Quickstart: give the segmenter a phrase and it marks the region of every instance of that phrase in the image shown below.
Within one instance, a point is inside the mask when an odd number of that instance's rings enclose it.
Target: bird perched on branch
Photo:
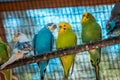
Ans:
[[[16,61],[17,60],[22,59],[20,58],[25,58],[25,54],[28,53],[33,50],[32,43],[31,41],[30,43],[30,41],[25,34],[21,33],[22,32],[18,32],[14,34],[13,40],[16,42],[15,47],[13,50],[13,54],[9,59],[9,60],[2,65],[1,64],[0,68],[3,69],[8,65]]]
[[[34,53],[36,55],[41,55],[45,53],[45,52],[49,52],[52,51],[53,46],[54,42],[54,37],[52,33],[53,31],[54,33],[54,29],[55,30],[57,26],[53,23],[49,23],[39,31],[38,34],[35,35],[33,39]],[[46,68],[48,64],[49,60],[45,60],[47,61],[39,62],[37,63],[39,67],[40,71],[40,76],[41,80],[44,80],[44,75],[46,71]]]
[[[82,23],[82,32],[81,35],[83,44],[84,43],[88,43],[98,41],[102,39],[102,34],[100,25],[97,23],[94,17],[95,16],[91,16],[93,15],[88,12],[84,12],[82,16],[81,25]],[[100,80],[99,73],[99,66],[101,55],[101,49],[99,48],[97,49],[95,49],[88,51],[90,55],[90,60],[92,65],[95,69],[96,75],[96,80]]]
[[[0,39],[0,64],[4,63],[5,62],[9,59],[10,55],[10,49],[8,45],[2,41],[1,37]],[[6,70],[4,70],[0,71],[0,80],[12,80],[12,70],[10,69]]]
[[[107,23],[106,28],[108,36],[109,35],[114,34],[115,35],[119,35],[120,33],[120,9],[119,11],[120,7],[120,3],[119,3],[115,4],[115,5],[112,10],[111,13],[110,18]]]
[[[59,25],[58,37],[56,43],[56,48],[59,49],[72,47],[77,45],[77,38],[75,33],[74,33],[70,24],[66,22],[60,22]],[[67,80],[68,80],[69,72],[72,65],[72,69],[71,73],[72,73],[74,66],[75,54],[71,54],[71,55],[64,56],[60,57],[60,58],[62,65],[62,66],[64,70],[64,79]]]

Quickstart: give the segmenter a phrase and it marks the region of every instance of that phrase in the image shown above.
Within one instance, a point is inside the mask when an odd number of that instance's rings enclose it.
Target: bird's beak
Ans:
[[[54,24],[51,30],[52,30],[53,33],[57,27],[55,24]]]
[[[61,27],[59,30],[59,33],[63,33],[64,31],[63,27],[62,29]]]
[[[57,27],[57,25],[54,24],[53,27],[55,30]]]
[[[86,21],[86,17],[82,17],[81,23],[87,22]]]
[[[51,32],[55,32],[54,31],[57,27],[54,23],[52,26],[48,27]]]
[[[17,38],[14,34],[13,39],[13,41],[17,42],[18,40],[18,36]]]

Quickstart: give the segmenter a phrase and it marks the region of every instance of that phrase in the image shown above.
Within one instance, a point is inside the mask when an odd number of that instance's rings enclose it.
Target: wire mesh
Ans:
[[[2,12],[2,16],[3,16],[2,20],[4,28],[5,28],[5,32],[7,40],[8,43],[11,49],[11,54],[12,52],[12,51],[14,43],[12,39],[13,35],[16,32],[14,31],[19,31],[26,34],[31,41],[32,41],[34,35],[43,27],[48,23],[52,22],[56,24],[57,24],[62,21],[65,21],[71,24],[72,28],[76,34],[77,36],[77,43],[78,45],[82,44],[81,37],[81,26],[80,21],[82,17],[83,12],[85,12],[86,11],[91,13],[96,19],[96,20],[100,25],[102,29],[102,38],[104,39],[108,37],[106,34],[106,28],[105,30],[106,23],[110,16],[111,11],[114,4],[110,5],[106,5],[92,6],[81,6],[71,7],[51,8],[33,9],[14,11],[8,11]],[[120,78],[120,54],[120,46],[118,43],[117,45],[107,46],[103,48],[102,49],[102,53],[100,67],[100,74],[101,80],[119,80]],[[69,76],[69,80],[95,80],[95,74],[94,69],[91,65],[89,59],[89,55],[87,51],[85,52],[82,53],[84,54],[79,54],[79,52],[76,56],[75,61],[74,71],[73,74]],[[39,69],[37,64],[36,63],[32,63],[34,64],[31,64],[19,67],[13,68],[13,74],[19,78],[19,80],[39,80],[40,78]],[[59,58],[54,58],[56,59],[51,59],[47,67],[47,69],[45,77],[46,80],[63,80],[64,75],[61,63],[60,62]],[[57,35],[57,33],[58,29],[56,29],[56,30],[53,34],[56,41]],[[32,51],[28,56],[27,54],[28,57],[34,55],[34,54]],[[56,50],[56,47],[54,43],[54,47],[53,50]]]

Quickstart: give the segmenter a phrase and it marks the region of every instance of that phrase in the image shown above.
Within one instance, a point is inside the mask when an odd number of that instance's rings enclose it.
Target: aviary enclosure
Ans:
[[[9,46],[11,51],[11,55],[13,54],[12,50],[15,43],[13,41],[13,36],[16,31],[22,32],[22,33],[26,34],[28,38],[32,41],[33,38],[36,33],[47,24],[52,22],[58,25],[59,22],[63,21],[67,22],[71,25],[73,30],[77,36],[77,45],[81,45],[83,44],[81,38],[81,29],[82,29],[80,21],[81,21],[83,12],[88,12],[92,14],[95,18],[98,23],[101,27],[102,31],[102,40],[107,39],[108,39],[108,36],[106,30],[106,24],[110,17],[111,11],[115,4],[119,2],[119,0],[0,0],[0,36]],[[99,65],[100,67],[100,80],[120,80],[120,45],[118,40],[117,44],[108,45],[101,48],[101,61]],[[34,56],[35,56],[33,51],[29,53],[28,52],[26,59],[16,61],[13,65],[7,66],[7,67],[12,69],[13,70],[12,75],[13,75],[19,79],[17,80],[40,80],[40,71],[36,62],[40,61],[37,56],[36,61],[34,57],[34,61],[29,62],[31,57],[32,60]],[[74,65],[73,73],[69,75],[68,80],[96,80],[94,69],[91,64],[89,59],[90,59],[89,54],[87,50],[80,52],[77,53],[75,58]],[[45,79],[43,80],[64,80],[64,74],[61,62],[60,63],[59,55],[50,59],[45,75]],[[53,34],[56,42],[58,35],[57,36],[58,31],[58,27],[54,32]],[[55,42],[54,41],[54,46],[53,51],[57,51],[56,50]],[[19,62],[23,64],[18,64]],[[28,62],[26,61],[29,60]],[[71,68],[70,71],[71,73]]]

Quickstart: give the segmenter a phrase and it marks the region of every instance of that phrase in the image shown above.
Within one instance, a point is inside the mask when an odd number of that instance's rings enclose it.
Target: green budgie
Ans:
[[[9,59],[10,55],[10,50],[7,44],[3,42],[1,38],[0,39],[0,64],[4,63],[5,62]],[[12,80],[12,70],[10,69],[6,69],[8,70],[4,70],[0,71],[0,80]]]
[[[77,42],[77,38],[75,34],[72,29],[70,24],[66,22],[60,22],[59,25],[58,37],[56,43],[56,47],[57,49],[68,48],[74,46],[76,46]],[[72,54],[70,55],[60,57],[61,62],[64,70],[64,76],[65,80],[68,80],[69,72],[72,65],[72,69],[71,74],[73,71],[74,66],[75,54]]]
[[[82,26],[82,32],[81,35],[83,44],[84,43],[88,43],[98,41],[102,39],[102,33],[100,25],[97,23],[94,17],[95,16],[91,16],[93,15],[87,12],[86,12],[84,13],[83,13],[81,22]],[[99,66],[101,55],[101,48],[97,49],[95,49],[88,51],[90,55],[90,61],[92,65],[95,69],[96,76],[96,80],[100,80],[99,71]]]

